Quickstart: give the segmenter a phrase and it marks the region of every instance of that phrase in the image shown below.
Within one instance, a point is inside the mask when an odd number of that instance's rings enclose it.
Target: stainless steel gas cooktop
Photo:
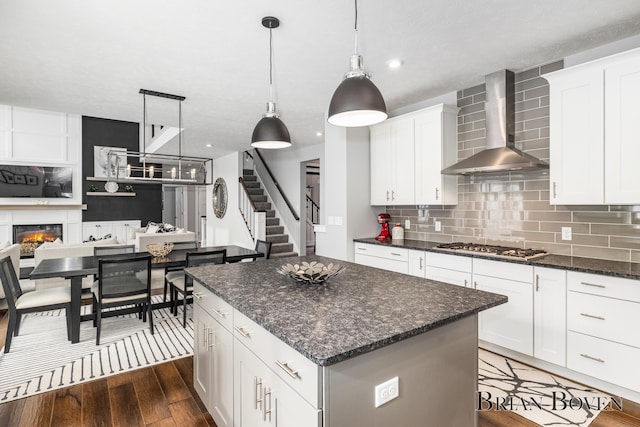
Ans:
[[[490,245],[469,243],[457,242],[453,243],[436,245],[437,248],[453,251],[473,252],[485,254],[491,256],[506,258],[517,258],[527,260],[538,258],[547,255],[547,252],[543,250],[531,249],[526,249],[494,245]]]

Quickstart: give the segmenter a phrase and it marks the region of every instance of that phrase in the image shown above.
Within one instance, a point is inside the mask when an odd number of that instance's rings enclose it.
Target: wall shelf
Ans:
[[[13,205],[0,205],[0,210],[87,210],[87,204],[77,204],[73,205],[67,204],[15,204]]]
[[[88,196],[118,196],[131,197],[136,196],[136,192],[117,192],[113,193],[107,192],[86,192],[87,197]]]

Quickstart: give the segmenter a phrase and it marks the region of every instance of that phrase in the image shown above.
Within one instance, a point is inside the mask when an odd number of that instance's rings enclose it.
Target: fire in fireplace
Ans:
[[[62,240],[63,230],[62,224],[42,224],[38,225],[13,225],[13,241],[21,245],[21,257],[24,258],[33,257],[34,250],[46,241],[54,241],[59,238]]]

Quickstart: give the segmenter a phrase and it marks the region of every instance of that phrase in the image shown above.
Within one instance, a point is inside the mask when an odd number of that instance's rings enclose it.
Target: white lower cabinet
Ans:
[[[571,369],[635,391],[640,393],[640,372],[637,368],[637,362],[640,358],[640,334],[634,326],[640,324],[640,283],[636,280],[569,271],[567,275],[567,335],[567,367]]]
[[[409,250],[407,249],[373,244],[357,243],[355,245],[355,253],[354,260],[356,263],[368,266],[406,274],[409,274]]]
[[[566,271],[536,266],[534,270],[534,357],[549,362],[562,366],[566,366]]]
[[[270,426],[291,427],[307,426],[312,427],[321,425],[319,411],[314,408],[284,382],[258,357],[236,338],[234,350],[234,367],[237,386],[235,390],[237,403],[236,412],[236,425],[244,427]]]
[[[435,253],[430,252],[426,254],[426,268],[425,277],[429,279],[439,281],[464,287],[472,287],[472,265],[473,259],[469,257]]]
[[[409,250],[408,259],[408,274],[418,277],[425,278],[426,268],[425,251],[415,250]]]
[[[485,341],[531,356],[533,355],[533,267],[529,265],[479,259],[473,259],[473,282],[476,289],[508,296],[508,302],[479,314],[479,338]]]
[[[319,367],[273,336],[229,305],[199,283],[194,282],[194,386],[218,427],[238,426],[243,427],[266,426],[296,427],[301,426],[322,426],[322,411],[318,409],[320,400],[320,381]]]
[[[122,221],[105,221],[83,222],[82,226],[83,226],[82,240],[87,241],[91,236],[95,239],[101,239],[110,234],[112,236],[116,237],[119,243],[128,243],[130,231],[134,228],[141,228],[141,220],[124,220]]]
[[[194,386],[218,427],[228,427],[233,425],[233,336],[230,330],[232,311],[230,306],[198,283],[194,283],[194,290],[194,373]]]

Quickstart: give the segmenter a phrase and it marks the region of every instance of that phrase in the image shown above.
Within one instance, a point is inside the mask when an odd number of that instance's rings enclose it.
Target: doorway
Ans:
[[[163,185],[163,202],[162,221],[171,224],[178,228],[182,228],[188,231],[195,231],[198,243],[203,241],[205,231],[203,225],[202,217],[206,217],[206,186],[183,186]]]
[[[320,219],[320,159],[314,159],[302,163],[305,174],[305,179],[303,183],[305,187],[305,197],[306,237],[306,254],[311,255],[315,254],[315,237],[314,224],[318,224]]]

